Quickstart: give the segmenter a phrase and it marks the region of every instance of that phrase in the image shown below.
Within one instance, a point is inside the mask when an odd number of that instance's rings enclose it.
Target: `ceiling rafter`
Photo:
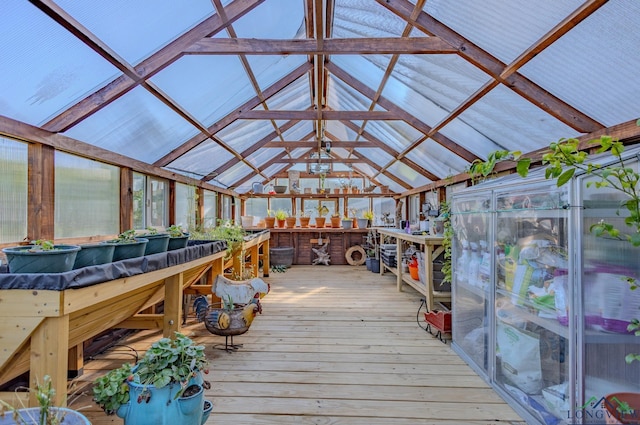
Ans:
[[[318,110],[312,110],[252,110],[240,111],[238,119],[257,120],[271,119],[280,120],[286,119],[307,120],[316,120],[318,116]],[[325,107],[320,113],[324,120],[361,120],[365,119],[381,121],[390,120],[401,120],[401,114],[398,114],[394,111],[367,111],[361,110],[350,111],[342,110],[338,111],[329,109]]]
[[[410,22],[417,28],[430,35],[436,36],[458,47],[460,56],[484,71],[503,84],[545,111],[574,129],[582,133],[591,132],[603,128],[603,125],[570,105],[554,96],[517,72],[512,72],[506,78],[502,78],[502,74],[508,68],[505,64],[448,27],[444,25],[423,11],[416,19],[412,19],[413,4],[406,0],[374,0],[398,16]],[[584,19],[608,0],[592,0],[580,8],[580,13],[572,19]],[[550,37],[545,43],[540,44],[540,48],[552,41]],[[565,29],[570,29],[571,22],[567,22]],[[562,32],[558,32],[556,36],[560,36]]]
[[[313,141],[298,140],[296,141],[282,141],[278,142],[272,141],[266,143],[261,147],[268,148],[310,148],[315,149],[318,145]],[[338,148],[346,149],[359,148],[373,148],[378,146],[370,141],[349,141],[335,140],[331,139],[331,149]]]
[[[205,37],[214,35],[226,27],[217,13],[176,39],[141,63],[134,67],[136,78],[125,75],[120,76],[66,110],[43,125],[42,128],[52,132],[64,132],[74,125],[108,105],[174,62],[183,55],[182,51],[187,47]],[[228,19],[227,25],[233,22],[245,15],[266,0],[235,0],[226,7]]]
[[[256,107],[260,104],[260,98],[257,96],[251,99],[208,128],[206,133],[202,133],[195,136],[155,162],[154,165],[161,166],[165,166],[199,145],[212,135],[217,133],[237,120],[243,111],[252,109]],[[263,95],[267,100],[272,96],[308,72],[312,69],[312,64],[305,63],[294,70],[263,91]]]
[[[256,39],[234,38],[229,39],[213,38],[205,38],[195,43],[182,52],[187,55],[240,55],[244,54],[257,55],[291,55],[295,54],[314,55],[346,54],[351,55],[390,54],[454,54],[459,51],[448,43],[437,37],[423,38],[377,38],[357,39],[330,39],[324,40],[322,50],[319,49],[316,39],[294,39],[290,40],[270,39]]]

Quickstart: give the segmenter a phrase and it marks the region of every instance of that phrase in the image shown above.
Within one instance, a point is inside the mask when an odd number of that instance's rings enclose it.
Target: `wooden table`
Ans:
[[[30,387],[34,388],[47,375],[51,376],[57,396],[57,405],[66,406],[68,368],[82,369],[77,365],[83,358],[82,345],[84,341],[112,328],[149,329],[163,329],[163,335],[169,337],[181,329],[182,292],[209,271],[215,274],[222,274],[224,251],[195,260],[145,273],[80,288],[57,291],[28,289],[0,289],[0,383],[4,383],[30,370]],[[164,312],[160,314],[139,314],[145,309],[156,304],[164,299]],[[0,393],[0,398],[15,405],[15,392]],[[38,406],[32,391],[29,401],[30,406]]]
[[[417,235],[409,234],[399,229],[391,228],[375,228],[380,235],[395,238],[396,242],[396,257],[398,267],[389,267],[381,261],[380,266],[380,274],[384,274],[387,270],[396,275],[398,291],[402,291],[403,282],[409,285],[425,296],[427,307],[429,311],[433,310],[437,302],[451,302],[451,291],[438,291],[434,290],[433,276],[433,260],[445,250],[442,245],[443,237],[426,235]],[[404,273],[401,266],[402,256],[404,252],[403,242],[419,244],[422,248],[424,255],[424,260],[425,264],[424,271],[424,284],[418,280],[412,279],[408,273]]]

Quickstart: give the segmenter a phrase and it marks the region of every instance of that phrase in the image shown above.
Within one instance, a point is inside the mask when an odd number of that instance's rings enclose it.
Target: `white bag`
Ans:
[[[541,365],[539,335],[523,330],[499,321],[497,328],[497,340],[498,348],[501,358],[501,369],[504,376],[513,384],[528,394],[533,394],[540,393],[543,386]]]

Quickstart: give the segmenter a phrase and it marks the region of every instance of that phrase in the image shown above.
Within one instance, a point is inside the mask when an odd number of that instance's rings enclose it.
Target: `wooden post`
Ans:
[[[69,348],[68,357],[68,371],[67,378],[72,379],[83,375],[84,357],[84,347],[83,342],[73,347]]]
[[[49,375],[56,394],[56,405],[66,406],[67,400],[67,376],[69,333],[69,315],[65,315],[58,317],[50,317],[44,320],[40,326],[35,330],[31,337],[30,370],[30,388],[35,389],[37,385],[43,383],[45,375]],[[34,407],[38,405],[35,391],[31,391],[29,406]]]
[[[55,205],[55,166],[54,162],[55,150],[53,147],[39,144],[28,144],[28,194],[27,225],[27,234],[24,236],[29,239],[41,239],[54,240]]]
[[[183,285],[184,278],[182,272],[165,278],[165,294],[164,307],[163,330],[163,336],[166,337],[173,338],[175,333],[180,331],[182,313]]]
[[[120,170],[120,233],[133,228],[133,171],[129,168],[122,167]]]

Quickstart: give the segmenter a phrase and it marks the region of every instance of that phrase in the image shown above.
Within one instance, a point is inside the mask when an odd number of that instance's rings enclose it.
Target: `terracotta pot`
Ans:
[[[279,228],[285,228],[285,223],[286,223],[285,219],[279,220],[281,219],[277,219],[277,224]]]
[[[621,392],[607,395],[602,403],[606,411],[605,414],[605,419],[607,424],[640,424],[640,393]],[[632,413],[623,414],[617,410],[619,402],[626,402],[635,411]]]
[[[266,227],[267,228],[274,228],[275,226],[275,217],[265,217],[264,219]]]
[[[297,219],[297,217],[289,217],[285,219],[286,223],[286,227],[291,228],[295,228]]]
[[[340,193],[340,189],[338,188],[334,188],[334,194],[338,194]]]
[[[349,193],[349,189],[347,188],[343,188],[342,191],[343,194],[347,194]]]
[[[325,222],[326,218],[324,217],[316,217],[315,220],[317,229],[318,228],[324,228],[325,226]]]
[[[300,220],[300,224],[302,228],[307,228],[309,227],[310,217],[300,217],[299,220]]]
[[[358,222],[356,218],[352,218],[354,219],[351,221],[353,221],[352,228],[356,229],[357,227],[358,229]]]
[[[340,228],[341,226],[341,218],[339,217],[331,217],[331,227],[334,228]]]

